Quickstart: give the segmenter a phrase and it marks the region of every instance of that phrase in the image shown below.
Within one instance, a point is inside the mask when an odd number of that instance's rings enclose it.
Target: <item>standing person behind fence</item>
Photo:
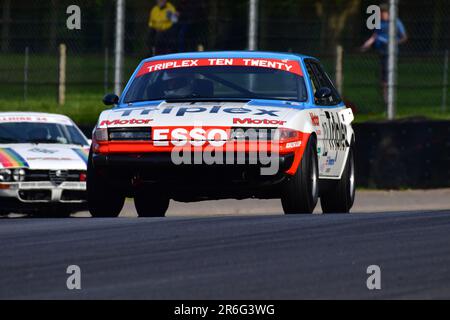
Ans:
[[[176,8],[172,4],[166,0],[157,0],[157,4],[151,9],[148,24],[149,28],[152,30],[154,42],[154,54],[158,55],[161,54],[165,54],[173,52],[174,48],[174,38],[175,36],[173,28],[174,24],[178,21]]]
[[[381,86],[383,93],[384,102],[387,104],[388,96],[388,64],[389,28],[389,5],[385,3],[380,5],[381,13],[381,25],[380,29],[375,30],[373,34],[364,44],[361,49],[364,53],[372,47],[378,51],[380,57],[381,67]],[[397,21],[397,39],[399,44],[405,43],[408,39],[408,37],[404,25],[399,18]]]

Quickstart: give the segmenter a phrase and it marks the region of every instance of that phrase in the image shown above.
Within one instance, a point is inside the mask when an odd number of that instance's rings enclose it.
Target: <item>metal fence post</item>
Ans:
[[[396,111],[396,103],[397,69],[397,28],[398,6],[398,0],[390,0],[389,5],[390,5],[389,14],[389,40],[388,53],[389,57],[388,62],[388,102],[387,111],[388,119],[391,120],[395,119]]]
[[[257,40],[258,36],[258,10],[259,0],[249,0],[248,31],[248,50],[253,51],[257,50],[258,46]],[[249,82],[248,84],[251,91],[254,89],[255,82],[255,78],[253,74],[250,74],[249,78]]]
[[[29,48],[28,45],[25,49],[25,53],[24,70],[24,78],[23,97],[25,103],[27,101],[28,93],[28,87],[29,69]]]
[[[447,107],[448,89],[448,81],[449,61],[449,52],[448,48],[445,52],[444,61],[444,66],[443,85],[443,89],[442,108],[442,112],[446,112]]]
[[[60,105],[64,105],[66,96],[65,97],[66,89],[66,65],[67,49],[65,44],[60,44],[59,49],[59,67],[58,88],[58,104]]]
[[[125,14],[125,0],[116,0],[116,21],[115,44],[115,69],[114,86],[114,90],[117,95],[120,95],[122,90],[123,59],[124,44]]]
[[[249,18],[248,27],[248,50],[252,51],[257,50],[258,46],[257,42],[258,32],[258,8],[259,0],[250,0],[249,3],[249,13],[248,20]]]
[[[336,49],[336,72],[335,77],[336,85],[338,90],[341,95],[343,94],[343,49],[342,45],[338,45]]]

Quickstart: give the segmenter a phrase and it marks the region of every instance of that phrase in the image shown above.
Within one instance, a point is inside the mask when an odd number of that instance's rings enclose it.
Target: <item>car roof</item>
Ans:
[[[200,59],[205,58],[250,58],[269,59],[292,60],[300,60],[308,58],[315,58],[308,56],[299,54],[291,53],[270,52],[262,51],[207,51],[203,52],[192,52],[172,54],[151,57],[151,58],[144,59],[144,62],[157,60],[184,59],[191,59],[196,58]]]

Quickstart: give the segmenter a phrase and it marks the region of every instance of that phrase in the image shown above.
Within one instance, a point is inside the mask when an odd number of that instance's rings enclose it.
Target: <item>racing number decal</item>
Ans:
[[[348,142],[347,135],[348,137],[347,127],[341,122],[339,117],[337,113],[333,112],[325,111],[325,115],[326,121],[323,122],[323,128],[324,134],[325,146],[327,150],[329,149],[339,151],[345,151],[345,148],[348,147]]]
[[[347,128],[340,118],[338,112],[330,111],[325,111],[321,116],[320,114],[323,132],[322,144],[319,156],[322,159],[320,168],[321,174],[335,176],[340,167],[345,159],[345,153],[349,145],[348,142],[348,133]]]

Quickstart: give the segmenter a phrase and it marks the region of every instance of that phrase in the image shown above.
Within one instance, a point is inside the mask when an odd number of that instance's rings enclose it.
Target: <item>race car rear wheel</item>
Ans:
[[[318,188],[318,180],[319,176],[318,172],[317,143],[315,136],[311,136],[305,149],[300,165],[295,174],[285,185],[282,198],[282,204],[285,214],[309,214],[313,212],[317,204],[319,191]]]
[[[160,192],[149,189],[143,188],[136,191],[134,199],[135,208],[139,217],[164,217],[168,208],[170,200],[167,196]]]
[[[354,156],[352,147],[351,146],[346,165],[341,179],[336,181],[327,181],[327,190],[321,196],[321,204],[323,213],[349,213],[353,205],[355,197],[355,179]]]
[[[92,162],[92,153],[90,153],[88,161],[87,175],[87,179],[86,183],[87,189],[88,207],[92,217],[117,217],[120,213],[124,205],[125,199],[125,195],[117,189],[113,187],[108,179],[97,171]]]

